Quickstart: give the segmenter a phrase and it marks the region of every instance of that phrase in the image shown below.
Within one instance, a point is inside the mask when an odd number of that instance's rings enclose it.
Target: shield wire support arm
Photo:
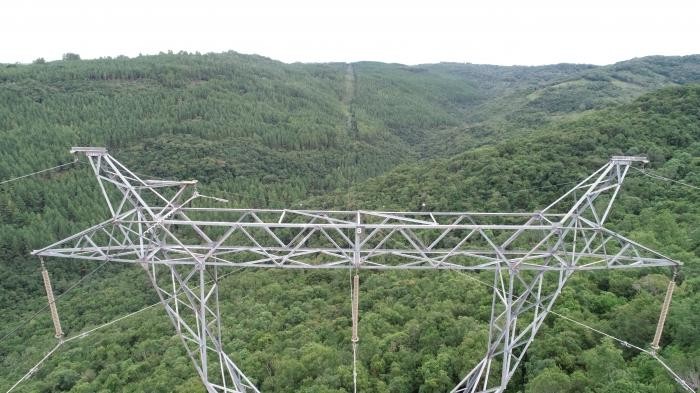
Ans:
[[[488,348],[486,355],[452,392],[502,392],[505,388],[569,277],[574,271],[679,266],[678,262],[603,227],[630,165],[645,159],[637,157],[615,157],[539,213],[349,211],[276,209],[239,209],[190,206],[198,196],[195,181],[143,180],[100,148],[73,148],[88,158],[108,207],[111,218],[81,232],[34,252],[34,255],[141,265],[146,272],[208,392],[259,392],[223,349],[219,301],[219,268],[327,269],[376,270],[436,270],[490,271],[494,273],[494,290]]]

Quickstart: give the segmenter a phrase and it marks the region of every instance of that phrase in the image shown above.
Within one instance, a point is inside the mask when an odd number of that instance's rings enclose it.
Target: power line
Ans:
[[[86,153],[98,179],[112,178],[114,185],[127,199],[133,195],[138,201],[126,220],[109,224],[123,232],[124,240],[116,250],[111,243],[98,245],[103,240],[97,232],[84,232],[87,239],[95,238],[94,246],[106,259],[117,254],[123,262],[143,263],[142,252],[143,241],[160,248],[160,235],[171,238],[178,244],[172,251],[188,253],[192,258],[183,258],[186,265],[199,265],[184,280],[178,275],[161,288],[155,264],[168,265],[176,273],[170,261],[149,254],[146,262],[155,266],[148,274],[156,290],[175,297],[175,306],[182,302],[187,319],[177,307],[168,310],[182,342],[189,350],[188,339],[218,354],[218,360],[188,351],[206,388],[216,391],[220,381],[237,389],[258,391],[220,346],[221,326],[210,332],[205,325],[189,329],[192,315],[199,321],[206,320],[207,312],[215,308],[215,322],[220,323],[218,293],[211,298],[216,286],[207,291],[203,284],[206,279],[205,267],[219,265],[292,269],[302,268],[335,269],[351,263],[358,267],[357,258],[369,258],[367,268],[382,270],[432,269],[454,254],[459,258],[484,258],[488,261],[500,261],[512,258],[501,250],[516,241],[531,244],[528,249],[513,249],[514,259],[525,261],[510,279],[519,279],[530,289],[539,283],[523,270],[541,271],[549,268],[560,272],[604,267],[639,268],[650,266],[679,266],[677,262],[602,227],[630,165],[647,160],[640,157],[615,157],[541,211],[532,213],[520,212],[491,213],[443,212],[451,221],[421,220],[414,211],[405,213],[357,210],[358,222],[348,222],[345,212],[332,211],[298,212],[285,210],[247,209],[253,220],[192,221],[187,217],[178,223],[200,234],[207,242],[193,244],[161,225],[152,236],[144,237],[140,228],[152,221],[137,212],[140,207],[151,211],[152,207],[138,193],[144,190],[158,194],[156,186],[146,183],[135,188],[129,170],[104,151],[93,148],[73,148]],[[519,297],[516,303],[504,300],[514,296],[513,285],[494,292],[491,313],[500,310],[498,296],[503,297],[506,317],[501,329],[493,323],[489,331],[489,350],[481,361],[453,390],[461,392],[473,391],[483,384],[483,391],[504,389],[513,375],[506,370],[515,370],[523,356],[514,356],[514,348],[527,348],[533,341],[543,319],[536,317],[529,321],[528,307],[521,306],[528,296]],[[571,258],[583,258],[586,264],[571,267],[545,266],[540,261],[551,253],[552,240],[560,236],[563,250],[572,244]],[[537,217],[562,208],[563,201],[571,196],[575,197],[574,208],[555,224],[531,225]],[[375,227],[378,234],[371,242],[338,238],[330,233],[353,227],[358,234],[365,227]],[[554,292],[531,291],[538,308],[548,299],[553,300],[541,310],[545,316],[564,285],[562,281]],[[168,206],[159,209],[159,214],[174,214],[192,199],[182,191],[174,196]],[[61,253],[51,253],[48,249],[75,239],[71,237],[35,254],[78,258],[81,248],[64,248]],[[189,297],[190,305],[167,288],[176,281],[187,291],[200,290],[200,296]],[[451,269],[497,269],[499,274],[508,267],[486,263],[460,266],[459,261]],[[529,217],[531,213],[534,218],[505,226],[492,223],[491,217]],[[605,213],[599,217],[592,200],[604,193],[610,195]],[[586,212],[593,212],[596,225],[581,227],[577,219]],[[500,249],[494,242],[500,235],[492,233],[503,229],[514,231]],[[227,228],[223,236],[214,243],[203,228]],[[606,245],[612,238],[623,248],[613,257],[607,253]],[[491,364],[502,364],[503,371],[499,383],[491,371]],[[458,246],[451,247],[453,229],[460,229]],[[564,239],[560,232],[563,228],[574,231],[574,239]],[[587,234],[594,230],[604,231],[600,238],[588,238]],[[250,242],[235,244],[241,230]],[[517,329],[523,332],[516,337],[507,337],[507,330]],[[521,315],[527,316],[527,327],[515,321]],[[211,211],[236,212],[240,210],[223,208]],[[213,378],[209,380],[208,371],[210,364],[220,366],[211,368]],[[224,244],[235,231],[239,231],[228,243]],[[490,218],[475,221],[476,215]],[[219,345],[206,346],[211,339]],[[197,273],[200,280],[188,280]],[[197,254],[207,256],[200,261]],[[399,233],[405,240],[396,240]],[[139,224],[138,232],[131,227]],[[577,189],[584,195],[576,196]],[[180,329],[182,323],[188,331]]]
[[[52,349],[36,364],[13,385],[6,393],[9,393],[13,390],[20,384],[31,377],[46,360],[64,344],[77,339],[86,337],[96,331],[109,326],[115,323],[141,313],[158,305],[160,305],[160,301],[145,307],[141,309],[118,318],[81,333],[76,335],[59,341],[56,346]]]
[[[622,344],[623,346],[635,349],[653,358],[662,365],[681,387],[692,393],[696,393],[690,385],[683,379],[672,369],[663,360],[659,355],[654,352],[644,349],[635,345],[585,324],[556,312],[549,310],[554,315],[595,332],[618,342]]]
[[[578,325],[606,337],[618,342],[624,346],[630,348],[635,349],[651,357],[660,363],[681,387],[690,392],[695,393],[694,389],[689,386],[687,382],[683,379],[661,359],[659,355],[655,353],[630,343],[624,340],[579,321],[556,312],[550,309],[549,313]],[[490,284],[469,275],[465,272],[461,271],[456,271],[467,278],[473,281],[492,289],[497,290],[497,288]],[[534,305],[536,304],[526,299],[523,300],[530,304]]]
[[[543,186],[539,186],[521,189],[515,190],[514,189],[511,193],[527,191],[538,190],[556,187],[566,185],[576,184],[580,183],[580,180],[576,180],[578,181],[573,181],[562,183],[547,185]]]
[[[86,337],[92,333],[98,330],[102,329],[120,321],[141,313],[145,311],[161,304],[160,302],[157,302],[131,313],[127,314],[103,324],[63,340],[64,343],[66,343],[77,339]]]
[[[0,185],[8,183],[28,177],[32,176],[53,170],[66,166],[79,162],[78,161],[77,157],[76,159],[70,162],[62,164],[52,167],[44,169],[30,173],[20,176],[12,178],[2,181],[0,181]]]
[[[29,378],[33,374],[36,372],[41,365],[46,360],[56,351],[63,345],[63,341],[59,341],[56,346],[52,349],[36,364],[25,374],[11,387],[7,391],[6,393],[12,392],[17,386]]]
[[[13,385],[6,393],[10,393],[12,391],[20,384],[31,377],[46,360],[64,344],[77,339],[86,337],[96,331],[102,329],[120,321],[136,315],[161,304],[160,302],[157,302],[131,313],[130,313],[118,318],[76,335],[59,341],[56,346],[52,349],[36,364]]]
[[[44,306],[44,307],[37,311],[28,318],[20,322],[17,326],[7,333],[0,338],[0,343],[7,339],[8,337],[33,320],[40,314],[50,308],[51,302]],[[96,268],[84,276],[60,295],[56,296],[53,303],[54,303],[59,299],[75,288],[107,264],[110,261],[105,261]]]
[[[63,342],[68,342],[79,338],[83,338],[96,331],[109,326],[115,323],[125,319],[162,304],[160,301],[159,301],[136,311],[122,316],[103,324],[89,330],[83,332],[74,336],[64,339]],[[238,268],[217,278],[219,281],[224,278],[243,269],[242,268]],[[183,289],[179,289],[177,294],[175,294],[168,300],[173,299],[183,293]],[[207,285],[211,284],[215,280],[210,280],[205,284]]]
[[[48,304],[33,314],[28,318],[22,322],[11,331],[6,334],[0,339],[1,344],[5,339],[35,318],[44,311],[49,308]],[[99,266],[95,269],[86,275],[64,292],[55,298],[54,303],[60,298],[66,294],[71,290],[79,285],[83,281],[93,274],[106,265],[110,261],[105,261]],[[219,277],[219,280],[224,279],[223,278],[241,270],[243,268],[239,268],[234,270]],[[146,309],[142,309],[134,313],[127,315],[128,316],[134,315]],[[69,338],[63,340],[68,341],[75,339],[77,337],[73,337]],[[152,305],[145,307],[149,308],[161,303],[159,302]],[[116,320],[108,323],[103,327],[112,323],[116,322]],[[124,319],[126,317],[121,317],[117,319],[118,320]],[[210,284],[214,280],[210,280],[207,284]],[[175,295],[179,295],[183,292],[181,292]],[[97,328],[92,330],[99,330]]]
[[[84,338],[96,331],[112,325],[118,322],[136,315],[162,304],[158,302],[125,315],[61,341],[51,350],[34,366],[6,392],[9,393],[17,387],[21,383],[29,378],[38,368],[45,361],[62,345],[69,342],[80,338]],[[606,337],[618,342],[624,346],[635,349],[653,358],[663,366],[674,378],[682,387],[691,392],[693,392],[692,388],[656,354],[643,348],[637,346],[584,323],[551,310],[550,313],[558,317],[566,320]],[[494,286],[471,276],[466,273],[460,271],[464,277],[492,289],[496,289]],[[219,277],[219,280],[240,270],[240,268]],[[525,300],[528,303],[533,304],[532,302]],[[209,283],[214,282],[211,279]],[[180,295],[180,292],[174,296]]]
[[[674,183],[687,187],[697,190],[700,190],[700,187],[669,178],[640,169],[633,167],[631,168],[635,170],[636,170],[644,175],[653,179],[665,181]]]
[[[125,319],[136,315],[161,304],[161,302],[157,302],[138,310],[122,316],[98,326],[70,337],[60,340],[56,346],[52,349],[36,364],[13,385],[6,393],[9,393],[17,387],[21,383],[31,377],[46,360],[64,344],[77,339],[86,337],[98,330],[105,328]],[[230,272],[222,275],[217,280],[219,281],[224,278],[243,269],[241,268],[237,268]],[[170,299],[174,299],[183,293],[183,289],[179,289],[177,293],[173,295]],[[92,272],[90,274],[103,266],[107,262],[105,262]],[[206,284],[210,284],[216,280],[209,280]],[[36,316],[36,313],[32,318]],[[74,285],[71,289],[76,286]],[[17,330],[16,328],[13,332]],[[11,331],[8,335],[12,333]]]

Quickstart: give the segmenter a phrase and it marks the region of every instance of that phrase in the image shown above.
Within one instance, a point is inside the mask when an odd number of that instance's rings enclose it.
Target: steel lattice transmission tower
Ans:
[[[532,213],[403,212],[195,208],[188,203],[198,197],[194,181],[158,181],[142,179],[108,154],[104,148],[73,148],[71,152],[86,154],[112,215],[108,220],[33,253],[42,257],[59,257],[140,264],[146,272],[208,392],[259,392],[223,349],[218,294],[220,269],[233,267],[295,269],[450,270],[490,270],[495,275],[488,349],[485,355],[454,389],[454,393],[503,392],[569,277],[578,270],[621,269],[669,266],[677,268],[679,263],[603,227],[630,165],[647,160],[642,157],[614,157],[606,164],[541,211]]]

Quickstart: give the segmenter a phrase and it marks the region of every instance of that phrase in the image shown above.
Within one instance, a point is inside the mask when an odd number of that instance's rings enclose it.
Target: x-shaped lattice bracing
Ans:
[[[603,227],[630,165],[643,157],[615,157],[542,211],[529,213],[330,211],[315,210],[195,208],[189,202],[198,197],[195,181],[165,181],[143,180],[100,148],[73,148],[88,157],[111,213],[111,218],[82,232],[37,251],[35,255],[141,264],[146,271],[208,391],[213,392],[258,392],[222,349],[218,300],[219,268],[343,269],[390,270],[488,270],[494,272],[494,296],[487,354],[452,392],[464,393],[503,391],[567,280],[574,271],[585,270],[680,266],[677,262]]]

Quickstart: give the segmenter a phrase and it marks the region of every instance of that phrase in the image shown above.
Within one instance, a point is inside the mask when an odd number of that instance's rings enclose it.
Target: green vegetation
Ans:
[[[682,57],[650,57],[631,60],[604,67],[596,67],[564,64],[540,67],[503,67],[445,64],[430,66],[444,72],[460,75],[484,88],[489,98],[465,113],[466,124],[437,133],[433,133],[428,137],[424,153],[428,156],[450,156],[470,148],[539,130],[546,124],[555,124],[569,121],[588,111],[627,102],[647,92],[666,86],[675,86],[700,81],[700,55]],[[452,142],[446,145],[443,141],[448,138]]]
[[[547,203],[614,154],[648,154],[654,173],[700,186],[700,85],[700,57],[637,59],[605,67],[562,65],[539,67],[503,67],[463,64],[440,64],[411,67],[381,63],[288,65],[259,57],[229,54],[179,54],[86,61],[74,55],[64,61],[0,67],[0,180],[71,160],[66,151],[70,145],[107,145],[115,156],[136,171],[159,177],[201,180],[202,193],[228,198],[232,207],[296,206],[404,210],[533,210]],[[240,271],[226,277],[221,293],[225,348],[264,392],[340,393],[351,391],[349,272]],[[359,392],[427,393],[448,391],[485,351],[491,297],[488,289],[455,272],[366,273],[362,274]],[[27,252],[103,219],[107,214],[88,166],[79,165],[0,186],[0,338],[45,304],[37,262]],[[199,381],[162,309],[154,308],[61,348],[30,380],[17,389],[21,392],[201,392]],[[696,190],[650,179],[632,170],[610,218],[610,227],[685,263],[662,342],[662,354],[686,379],[698,381],[700,346],[700,196]],[[653,359],[612,342],[554,315],[546,321],[508,391],[532,393],[678,392],[676,385]],[[650,343],[667,281],[667,270],[584,273],[573,277],[554,309],[642,347]],[[108,265],[56,302],[69,337],[157,301],[139,268]],[[0,387],[8,388],[55,343],[46,311],[0,343]],[[49,260],[48,265],[58,296],[98,265],[79,261]]]

